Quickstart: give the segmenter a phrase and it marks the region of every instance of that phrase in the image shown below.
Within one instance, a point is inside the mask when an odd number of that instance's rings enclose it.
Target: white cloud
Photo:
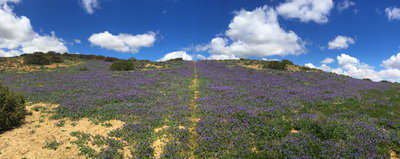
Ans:
[[[195,51],[197,52],[208,51],[206,50],[210,49],[210,47],[207,43],[206,45],[202,44],[203,45],[196,45],[195,47]]]
[[[81,0],[82,7],[84,8],[87,13],[92,14],[94,13],[94,9],[98,8],[99,6],[98,0]]]
[[[322,61],[320,62],[324,64],[329,64],[334,62],[335,60],[332,58],[328,58],[330,57],[326,58]]]
[[[10,7],[6,4],[2,4],[0,7],[0,48],[1,56],[16,56],[22,53],[31,53],[35,51],[41,51],[46,52],[48,51],[67,52],[68,50],[61,38],[56,37],[54,32],[50,35],[45,35],[43,36],[35,32],[33,29],[29,19],[24,16],[17,16]],[[17,2],[16,0],[11,2]],[[5,0],[1,2],[6,2]]]
[[[150,31],[150,32],[143,34],[134,35],[121,33],[117,35],[113,35],[107,31],[104,31],[106,32],[93,34],[87,39],[90,41],[92,45],[99,46],[106,49],[111,50],[122,52],[130,52],[134,53],[138,52],[139,48],[144,47],[149,47],[153,46],[153,45],[156,40],[156,35],[155,33]]]
[[[337,9],[340,13],[341,12],[344,10],[348,9],[350,7],[355,5],[355,2],[348,0],[345,0],[341,1],[341,2],[337,4]]]
[[[386,80],[398,82],[400,82],[400,70],[396,68],[389,68],[378,71],[377,71],[371,66],[367,64],[363,63],[360,62],[360,60],[354,57],[350,56],[346,54],[342,54],[339,56],[337,56],[338,68],[332,68],[326,65],[327,64],[321,64],[323,65],[317,67],[312,64],[313,63],[308,63],[304,66],[307,66],[311,68],[315,68],[320,69],[327,72],[334,72],[334,73],[346,75],[361,79],[364,78],[368,78],[375,81]]]
[[[382,63],[384,67],[389,68],[400,68],[400,53],[399,53],[396,55],[391,56],[389,59],[383,61]]]
[[[204,60],[207,59],[204,55],[198,54],[197,53],[196,58],[200,60]]]
[[[219,55],[215,54],[217,55],[211,55],[206,59],[213,60],[221,60],[236,59],[240,59],[234,56],[236,55],[231,54],[229,55]]]
[[[46,52],[50,51],[61,52],[59,53],[67,52],[68,50],[64,44],[62,39],[56,37],[54,32],[52,32],[52,35],[49,35],[41,36],[37,34],[35,36],[32,40],[25,42],[22,45],[22,51],[26,53],[32,53],[38,51]]]
[[[262,57],[276,55],[284,56],[289,55],[298,55],[305,52],[304,43],[293,31],[286,31],[280,27],[275,10],[266,6],[263,6],[251,11],[242,10],[235,13],[235,16],[229,25],[229,29],[225,33],[223,37],[217,37],[211,40],[211,42],[207,45],[201,45],[196,47],[196,50],[207,50],[212,54],[209,58],[215,59],[238,58],[254,56],[257,57]]]
[[[1,4],[10,3],[18,3],[21,1],[19,0],[0,0],[0,6]]]
[[[56,37],[54,34],[50,36],[48,35],[43,36],[39,36],[37,33],[34,38],[31,40],[23,43],[22,46],[22,51],[26,53],[32,53],[38,51],[46,52],[50,51],[63,52],[67,52],[68,50],[65,46],[62,39]]]
[[[338,36],[334,39],[335,40],[329,42],[328,45],[329,46],[328,49],[344,49],[348,48],[350,44],[355,44],[355,41],[350,37],[348,37],[340,35]]]
[[[311,63],[306,63],[304,66],[311,68],[316,68],[316,66]]]
[[[17,50],[5,51],[0,49],[0,57],[11,57],[18,56],[22,54],[21,52]]]
[[[334,4],[332,0],[287,0],[286,2],[281,4],[277,8],[277,12],[285,18],[296,18],[300,19],[301,22],[306,22],[313,21],[320,24],[329,22],[328,21],[328,16],[331,10],[334,6]]]
[[[394,7],[388,7],[390,8],[386,8],[385,11],[389,21],[394,20],[400,20],[400,8]]]
[[[271,59],[263,58],[260,60],[267,61],[279,61],[279,59]]]
[[[82,41],[78,39],[74,39],[74,42],[78,44],[82,43],[80,42]]]
[[[358,59],[354,57],[342,53],[341,56],[337,56],[338,64],[342,65],[343,66],[351,65],[355,65],[360,63]]]
[[[193,59],[194,58],[190,55],[189,55],[184,51],[177,51],[169,53],[168,53],[162,58],[156,61],[166,61],[171,59],[182,58],[184,60],[188,61],[192,61]]]

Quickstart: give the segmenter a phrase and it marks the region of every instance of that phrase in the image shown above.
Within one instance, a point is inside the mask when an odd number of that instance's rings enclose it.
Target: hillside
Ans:
[[[119,59],[110,59],[64,54],[58,56],[63,60],[59,64],[33,65],[24,63],[24,57],[1,58],[0,82],[12,90],[23,93],[26,99],[28,114],[23,124],[13,129],[1,132],[0,137],[0,158],[73,158],[197,158],[395,158],[400,152],[400,84],[362,80],[295,65],[289,61],[280,62],[252,60],[190,61],[172,60],[164,62],[154,62],[132,59],[127,61],[134,63],[130,71],[111,71],[110,66]],[[57,65],[51,69],[47,65]]]

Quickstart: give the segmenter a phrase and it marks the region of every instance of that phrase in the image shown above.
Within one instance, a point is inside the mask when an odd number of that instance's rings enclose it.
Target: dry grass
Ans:
[[[244,65],[246,64],[239,63],[238,65],[243,67],[257,70],[262,70],[263,68],[264,67],[260,64]]]
[[[294,65],[287,65],[286,68],[287,71],[292,72],[297,72],[301,71],[301,70],[300,66]]]
[[[86,118],[84,118],[78,121],[71,121],[67,119],[53,120],[49,120],[50,113],[46,112],[36,111],[30,110],[38,106],[44,107],[50,110],[58,106],[45,103],[37,103],[27,107],[27,110],[32,114],[27,116],[23,125],[12,130],[0,134],[0,158],[36,158],[40,159],[47,158],[86,158],[83,156],[78,156],[79,150],[76,144],[71,144],[70,142],[76,140],[69,134],[72,132],[78,131],[94,135],[97,134],[104,136],[106,136],[108,132],[122,126],[124,122],[116,120],[108,121],[113,125],[110,127],[106,127],[99,125],[101,124],[96,125]],[[46,144],[51,142],[56,142],[60,144],[56,150],[43,148]],[[62,120],[66,121],[65,122],[64,126],[55,126]],[[78,124],[73,127],[72,123]]]
[[[75,61],[71,61],[67,60],[63,63],[53,64],[41,66],[35,65],[25,65],[22,57],[14,57],[12,58],[5,58],[5,60],[4,62],[0,62],[0,71],[8,71],[25,72],[29,72],[40,71],[44,69],[46,69],[46,71],[52,71],[58,68],[63,68],[76,66],[80,64],[81,64],[81,62]]]

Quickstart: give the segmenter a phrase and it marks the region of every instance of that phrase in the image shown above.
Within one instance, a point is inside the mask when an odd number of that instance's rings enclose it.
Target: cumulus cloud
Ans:
[[[45,52],[49,51],[66,52],[68,51],[63,39],[56,37],[54,32],[51,33],[51,35],[41,35],[35,32],[33,29],[29,19],[24,16],[17,16],[10,7],[6,4],[2,4],[0,7],[0,48],[1,56],[17,56],[23,53],[31,53],[37,51],[41,51]],[[4,2],[10,2],[12,1],[1,1]],[[18,1],[13,1],[14,2]]]
[[[0,57],[11,57],[18,56],[22,53],[21,52],[17,50],[5,51],[0,49]]]
[[[322,61],[320,62],[324,64],[329,64],[334,62],[335,60],[332,58],[328,58],[330,57],[326,58]]]
[[[197,53],[196,58],[200,60],[204,60],[207,59],[204,55],[198,54]]]
[[[338,68],[332,68],[326,64],[322,64],[322,65],[317,67],[311,63],[308,63],[304,65],[307,66],[311,68],[315,68],[320,69],[324,71],[338,73],[336,74],[341,74],[350,76],[361,79],[364,78],[368,78],[375,81],[379,81],[384,79],[387,80],[398,82],[400,82],[400,70],[396,68],[388,68],[378,71],[377,71],[371,66],[367,64],[360,62],[360,60],[344,53],[337,57]]]
[[[340,35],[338,36],[333,40],[328,43],[328,49],[345,49],[349,47],[349,45],[354,44],[355,44],[354,38],[353,40],[351,37],[348,37]]]
[[[285,18],[290,19],[296,18],[300,20],[302,22],[306,22],[313,21],[320,24],[329,22],[328,21],[328,16],[331,10],[334,6],[334,4],[332,0],[287,0],[286,2],[281,4],[277,8],[277,12]]]
[[[348,0],[344,0],[340,2],[337,4],[337,9],[339,12],[343,12],[342,11],[347,9],[352,6],[355,6],[355,2]]]
[[[384,67],[389,68],[400,68],[400,53],[399,53],[396,55],[391,56],[389,59],[383,61],[382,63]]]
[[[87,13],[92,14],[94,13],[94,9],[98,8],[99,6],[98,0],[81,0],[82,7],[84,8]]]
[[[107,31],[105,31],[105,32],[93,34],[89,37],[89,41],[92,45],[99,46],[106,49],[121,52],[128,52],[135,53],[139,51],[139,48],[144,47],[149,47],[153,46],[153,45],[156,40],[156,35],[155,33],[150,31],[150,32],[143,34],[134,35],[121,33],[117,35],[113,35]]]
[[[385,11],[389,21],[394,20],[400,20],[400,8],[394,7],[388,7],[390,8],[386,8]]]
[[[306,63],[304,66],[311,68],[316,68],[316,66],[311,63]]]
[[[192,61],[193,59],[193,57],[185,52],[186,51],[177,51],[169,53],[168,53],[162,58],[156,61],[166,61],[171,59],[182,58],[184,60],[188,61]]]
[[[216,55],[211,55],[206,59],[213,60],[221,60],[236,59],[240,59],[238,58],[233,54],[227,55],[222,55],[214,54]]]
[[[22,45],[22,51],[26,53],[30,53],[38,51],[46,52],[50,51],[63,52],[67,52],[68,50],[64,44],[63,40],[59,38],[56,37],[54,32],[53,31],[51,35],[39,36],[41,35],[36,34],[32,40],[25,42]]]
[[[227,31],[222,36],[212,39],[208,45],[202,45],[197,47],[197,50],[208,50],[212,55],[208,58],[213,59],[222,59],[233,58],[233,59],[252,56],[257,57],[261,57],[277,55],[283,56],[290,55],[298,55],[305,52],[304,42],[292,31],[286,31],[280,27],[275,10],[266,6],[262,6],[252,11],[241,10],[235,13],[235,16],[231,22]]]
[[[0,0],[0,6],[1,4],[10,3],[18,3],[21,1],[19,0]]]

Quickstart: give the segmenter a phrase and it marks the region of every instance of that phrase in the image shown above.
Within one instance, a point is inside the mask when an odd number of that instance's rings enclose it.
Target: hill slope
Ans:
[[[0,81],[12,89],[24,93],[28,101],[35,103],[41,102],[59,104],[57,108],[52,109],[40,124],[51,120],[75,120],[80,121],[86,118],[95,123],[106,125],[109,120],[123,121],[124,125],[105,134],[71,132],[71,140],[57,141],[60,149],[66,149],[64,142],[72,142],[78,151],[63,151],[65,157],[78,155],[95,158],[123,156],[121,157],[162,158],[178,157],[185,158],[319,158],[388,158],[400,151],[400,126],[400,86],[396,84],[360,80],[292,65],[281,69],[270,69],[276,64],[264,66],[265,62],[260,61],[242,60],[188,62],[178,60],[151,64],[165,67],[148,70],[144,69],[132,71],[109,71],[111,62],[87,61],[84,64],[88,71],[79,71],[80,66],[73,66],[69,69],[54,71],[41,71],[28,73],[0,72]],[[31,130],[38,129],[31,126]],[[47,145],[35,145],[41,147]]]

